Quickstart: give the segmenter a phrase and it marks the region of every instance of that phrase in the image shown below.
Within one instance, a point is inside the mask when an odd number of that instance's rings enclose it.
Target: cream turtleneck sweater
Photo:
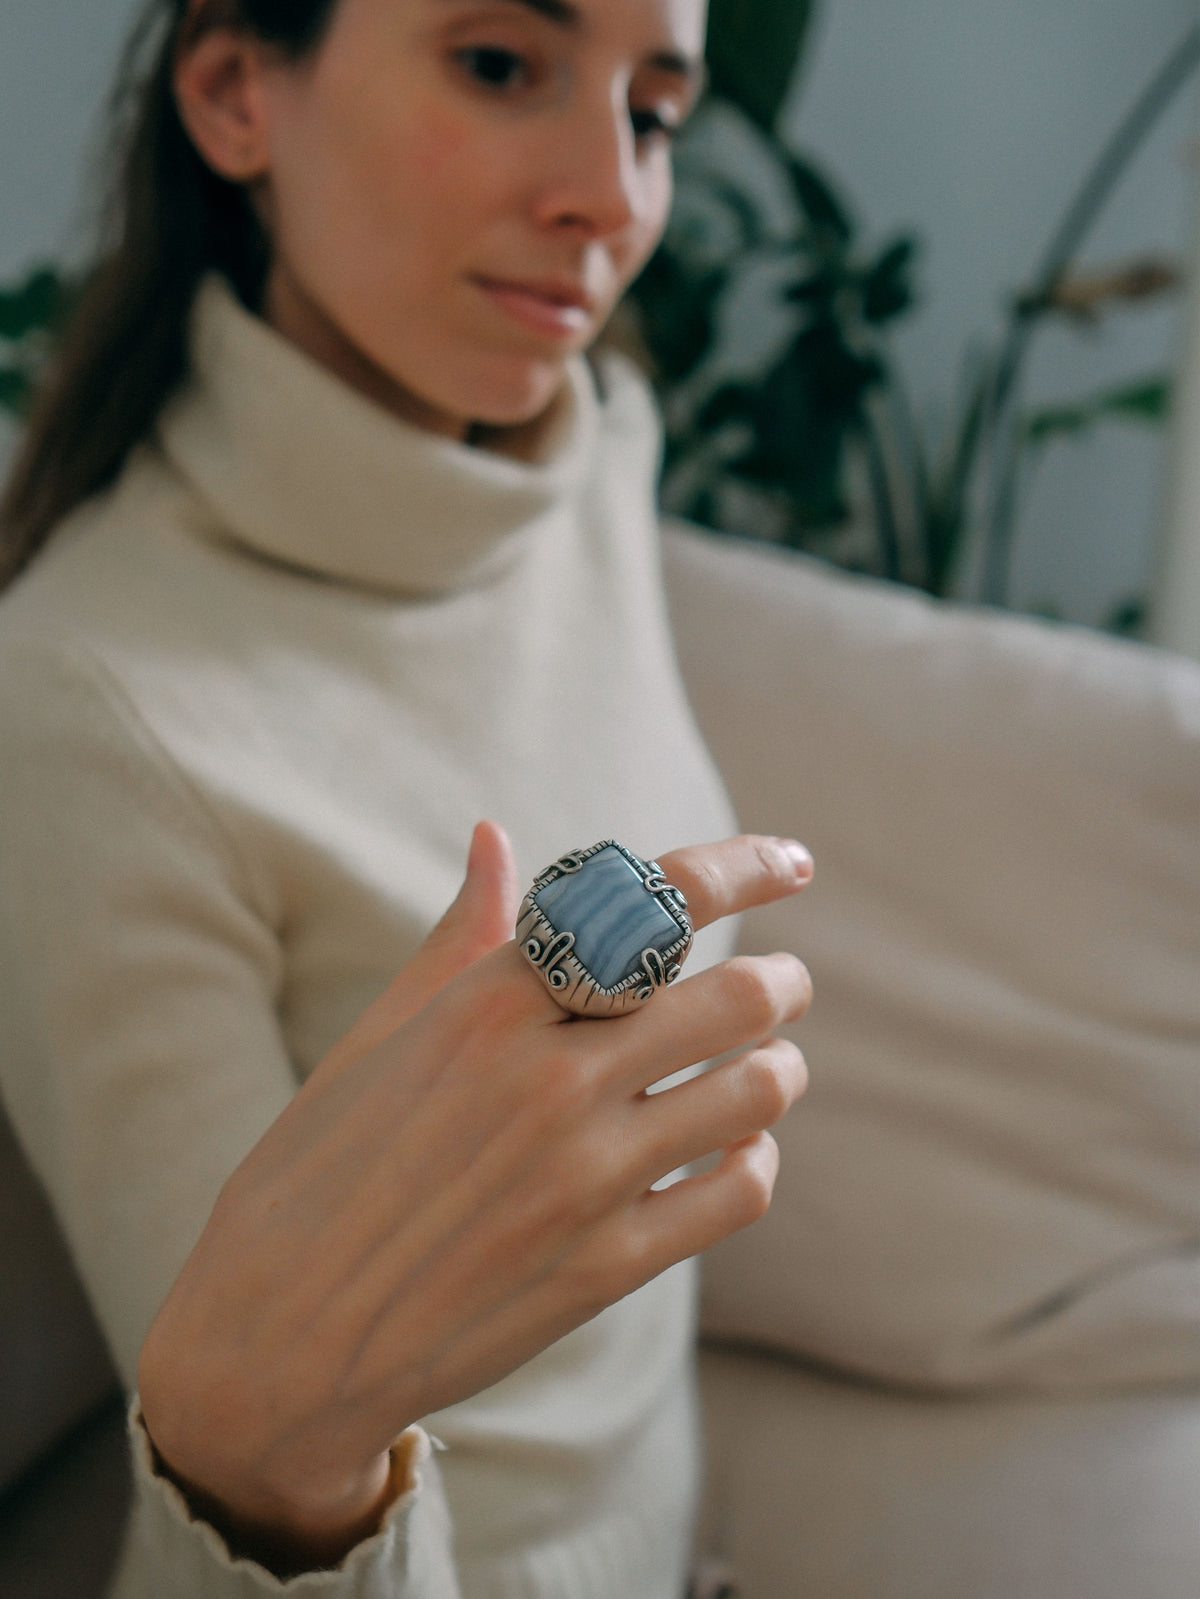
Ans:
[[[112,491],[77,514],[0,605],[0,1009],[11,1022],[0,1053],[4,1100],[53,1199],[130,1391],[142,1338],[228,1176],[320,1058],[407,959],[458,889],[471,827],[484,814],[508,827],[525,877],[568,849],[614,835],[645,855],[731,831],[733,817],[686,706],[670,645],[659,579],[653,494],[659,428],[633,370],[607,359],[604,397],[580,359],[528,462],[489,453],[405,427],[316,367],[209,281],[196,303],[192,377]],[[229,1551],[156,1472],[133,1402],[136,1513],[117,1589],[121,1599],[242,1599],[275,1592],[362,1599],[680,1599],[699,1467],[690,1372],[694,1273],[686,1263],[614,1306],[493,1388],[412,1430],[413,1486],[340,1569],[281,1583]],[[726,929],[700,936],[691,969],[728,952]]]

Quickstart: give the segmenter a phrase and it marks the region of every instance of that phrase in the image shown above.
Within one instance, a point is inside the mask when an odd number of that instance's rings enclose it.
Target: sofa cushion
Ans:
[[[676,530],[668,539],[667,567],[684,671],[699,719],[747,829],[796,834],[814,850],[817,878],[804,896],[746,919],[743,948],[799,950],[814,973],[815,1006],[796,1032],[813,1074],[809,1093],[775,1132],[784,1158],[770,1215],[709,1253],[703,1307],[707,1327],[891,1381],[951,1387],[1009,1384],[1081,1386],[1200,1380],[1200,668],[1182,659],[1067,627],[937,603],[775,550]]]
[[[124,1534],[132,1492],[125,1400],[117,1393],[112,1403],[104,1405],[70,1433],[0,1503],[0,1594],[9,1599],[106,1599]]]
[[[0,1105],[0,1494],[16,1481],[26,1468],[116,1386],[115,1372],[42,1189],[30,1171]]]
[[[1183,1599],[1196,1593],[1200,1559],[1200,1393],[915,1396],[830,1379],[785,1360],[710,1350],[701,1357],[708,1472],[700,1547],[725,1557],[742,1578],[747,1599],[1049,1599]]]

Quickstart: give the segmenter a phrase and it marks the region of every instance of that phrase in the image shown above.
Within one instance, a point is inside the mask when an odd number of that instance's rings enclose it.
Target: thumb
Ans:
[[[510,841],[504,829],[492,821],[479,821],[473,832],[464,881],[456,898],[404,973],[427,967],[434,982],[420,1003],[425,1003],[452,975],[512,938],[520,895],[515,862]]]
[[[504,828],[484,819],[474,829],[463,883],[457,896],[410,961],[325,1056],[319,1067],[323,1077],[335,1074],[374,1047],[413,1016],[455,975],[512,937],[520,895],[512,847]]]

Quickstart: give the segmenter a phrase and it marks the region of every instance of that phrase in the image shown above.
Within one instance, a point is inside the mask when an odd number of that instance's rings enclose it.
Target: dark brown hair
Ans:
[[[269,257],[265,235],[243,188],[217,177],[199,157],[179,118],[173,91],[173,69],[182,36],[221,24],[244,27],[296,60],[315,47],[326,29],[337,0],[152,0],[127,46],[110,109],[113,179],[96,260],[36,401],[0,509],[0,587],[7,585],[38,551],[58,523],[86,498],[110,485],[185,373],[187,320],[200,279],[210,270],[222,271],[247,306],[257,306]]]

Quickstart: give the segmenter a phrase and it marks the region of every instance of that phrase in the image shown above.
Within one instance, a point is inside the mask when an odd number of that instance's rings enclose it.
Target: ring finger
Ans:
[[[772,1038],[739,1056],[677,1086],[653,1094],[641,1093],[630,1102],[630,1118],[639,1153],[636,1177],[643,1191],[668,1173],[777,1124],[804,1091],[809,1077],[802,1052],[787,1039]]]

